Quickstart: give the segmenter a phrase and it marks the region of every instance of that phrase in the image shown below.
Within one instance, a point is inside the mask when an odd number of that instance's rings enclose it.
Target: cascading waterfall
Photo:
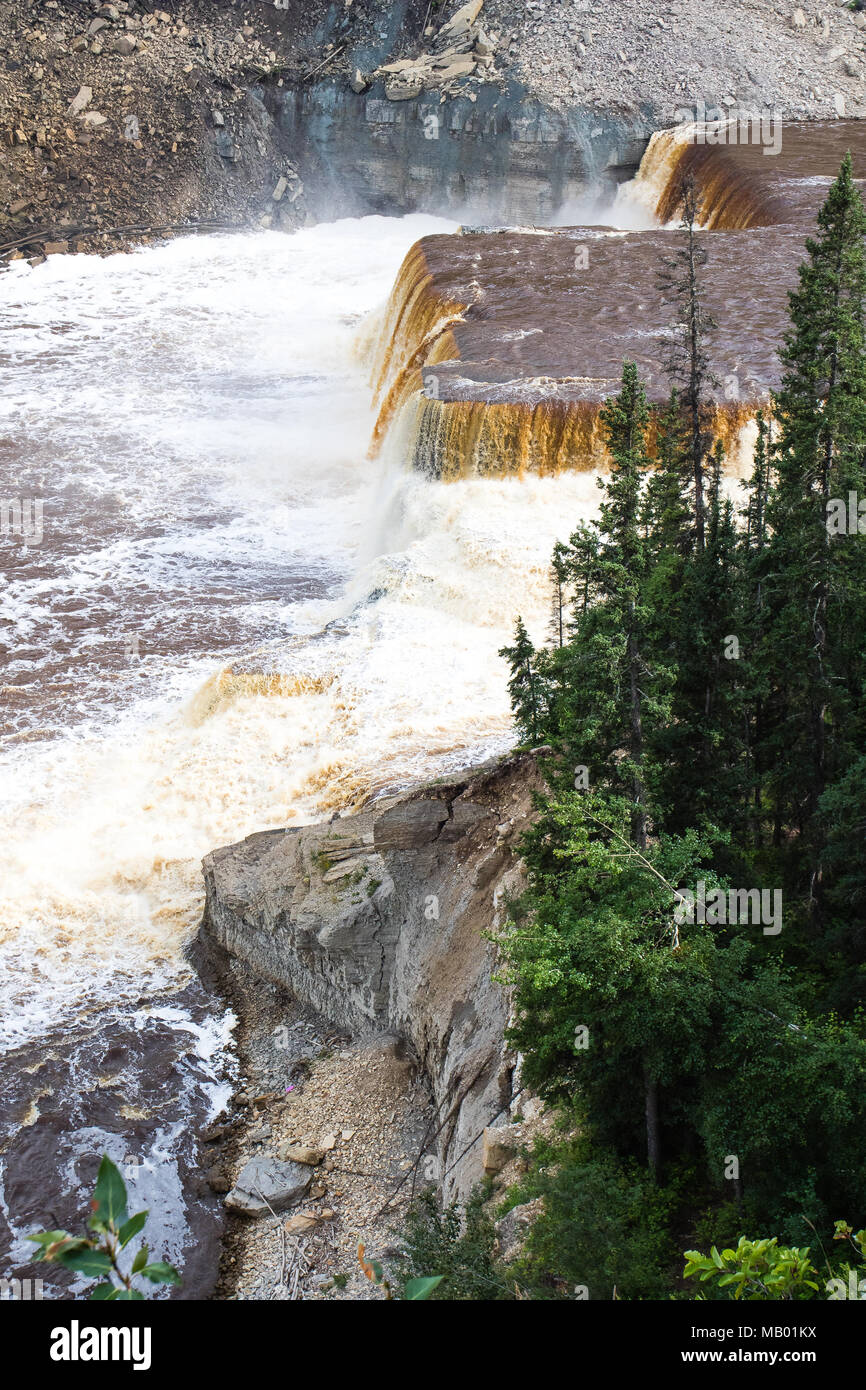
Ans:
[[[407,641],[405,617],[429,599],[444,642],[451,619],[466,623],[468,667],[477,617],[500,638],[518,607],[541,620],[547,555],[567,499],[576,520],[594,493],[590,472],[603,462],[598,403],[616,385],[615,362],[585,376],[530,375],[518,353],[536,340],[511,331],[496,338],[494,369],[466,383],[462,350],[474,321],[492,333],[491,295],[479,276],[482,250],[517,268],[503,298],[522,292],[530,246],[574,251],[573,233],[452,238],[450,224],[418,218],[349,221],[295,235],[189,241],[123,258],[54,260],[35,271],[20,265],[2,279],[9,351],[3,412],[9,471],[23,497],[45,497],[45,541],[13,554],[2,596],[10,640],[4,688],[6,895],[0,963],[28,1006],[8,1012],[10,1037],[23,1037],[76,1001],[86,959],[95,978],[140,980],[170,960],[197,912],[198,857],[215,843],[344,804],[437,754],[486,737],[489,724],[473,698],[455,699],[448,716],[431,671],[426,724],[387,715],[374,653]],[[669,132],[653,139],[637,180],[664,194],[683,142]],[[732,452],[754,409],[749,398],[718,403],[716,426]],[[616,256],[656,234],[599,231],[590,254]],[[488,672],[495,730],[505,737],[507,714],[496,659]],[[452,296],[442,295],[430,248],[442,259],[463,257]],[[530,494],[539,529],[511,555],[513,517],[525,527]],[[377,416],[372,415],[358,355],[372,367]],[[422,391],[424,374],[435,369],[439,392]],[[365,457],[370,438],[381,455],[374,467]],[[452,498],[437,479],[462,485]],[[496,598],[484,587],[496,571]]]
[[[771,225],[780,220],[783,210],[781,200],[768,193],[759,168],[743,167],[734,156],[735,146],[724,146],[725,127],[723,122],[717,127],[686,123],[653,134],[634,180],[621,191],[619,202],[635,201],[643,205],[662,226],[677,222],[679,216],[683,181],[692,175],[699,193],[699,217],[702,227],[708,230],[741,230]],[[719,143],[704,143],[709,139]]]
[[[45,505],[42,543],[4,536],[3,615],[6,652],[0,744],[0,812],[5,858],[0,940],[1,1023],[10,1080],[0,1114],[0,1263],[25,1261],[25,1234],[43,1222],[46,1201],[62,1223],[81,1207],[76,1162],[95,1149],[140,1161],[140,1201],[166,1211],[162,1248],[176,1262],[212,1259],[217,1217],[204,1201],[185,1207],[196,1124],[223,1104],[232,1023],[193,978],[182,950],[202,908],[201,857],[215,846],[355,806],[373,794],[508,748],[513,736],[501,648],[519,611],[536,642],[547,633],[551,548],[597,510],[596,470],[605,463],[598,413],[630,351],[654,387],[663,323],[642,335],[662,231],[625,234],[609,228],[454,237],[452,224],[419,216],[350,220],[300,231],[188,240],[126,256],[53,258],[35,270],[20,262],[0,279],[0,320],[5,328],[2,448],[9,491]],[[670,139],[652,144],[629,196],[654,191],[656,213],[685,154]],[[739,397],[718,401],[716,424],[733,457],[771,375],[768,367]],[[731,369],[760,355],[743,291],[727,299]],[[627,256],[643,268],[622,304],[599,297]],[[562,328],[544,335],[544,295],[563,298]],[[775,344],[776,321],[764,305],[761,344]],[[587,244],[593,279],[574,274]],[[739,292],[742,267],[725,271]]]
[[[407,423],[413,434],[414,455],[424,460],[424,468],[444,482],[467,477],[505,477],[534,473],[540,476],[555,476],[567,470],[585,471],[604,466],[606,455],[598,406],[588,402],[565,402],[552,399],[534,403],[520,402],[439,401],[426,398],[422,393],[413,403],[415,418]]]
[[[564,525],[591,514],[597,502],[592,478],[467,479],[447,487],[408,468],[391,432],[376,463],[365,456],[376,419],[359,354],[409,246],[451,225],[418,216],[353,220],[296,233],[191,239],[117,258],[57,258],[34,270],[22,264],[0,279],[0,313],[7,343],[2,410],[7,469],[17,495],[44,498],[45,535],[41,547],[4,540],[6,649],[0,811],[5,855],[0,957],[6,1096],[0,1108],[0,1270],[26,1262],[25,1233],[44,1223],[44,1206],[73,1223],[84,1196],[75,1165],[94,1150],[135,1165],[140,1202],[166,1212],[161,1249],[184,1268],[186,1288],[205,1287],[220,1202],[183,1196],[195,1170],[195,1133],[224,1100],[231,1022],[192,978],[182,950],[202,905],[201,857],[213,847],[263,829],[298,824],[356,804],[372,793],[506,749],[512,741],[505,668],[498,654],[519,609],[538,638],[547,627],[549,554]]]
[[[670,387],[664,370],[674,310],[659,296],[658,271],[673,251],[684,178],[693,176],[698,194],[701,241],[709,259],[703,287],[720,326],[710,339],[716,382],[712,426],[725,448],[727,473],[740,476],[749,466],[756,413],[778,383],[777,347],[786,324],[786,288],[793,284],[807,230],[833,160],[863,138],[859,129],[790,127],[769,146],[752,143],[768,131],[737,116],[715,124],[684,124],[653,134],[634,179],[619,189],[610,207],[595,214],[594,228],[474,230],[460,239],[429,237],[412,247],[395,281],[386,309],[366,344],[379,408],[370,454],[378,455],[390,431],[418,471],[443,481],[477,477],[552,476],[604,467],[606,458],[598,410],[617,385],[622,360],[636,360],[653,403],[663,403]]]
[[[413,247],[394,286],[384,321],[395,326],[394,338],[385,333],[366,341],[381,402],[371,441],[370,458],[378,457],[390,432],[418,471],[445,482],[471,477],[556,476],[566,472],[603,468],[608,462],[599,411],[605,398],[618,387],[618,377],[589,371],[586,376],[538,371],[531,364],[510,379],[488,371],[487,364],[463,363],[461,326],[468,326],[476,304],[480,312],[480,335],[492,319],[482,287],[459,303],[446,291],[437,299],[435,280],[425,262],[425,243]],[[725,447],[729,469],[737,471],[746,464],[756,409],[766,399],[766,389],[748,393],[744,399],[718,399],[713,405],[713,430]],[[666,350],[664,324],[659,324],[657,362]],[[562,233],[563,258],[567,261],[573,242]],[[580,364],[580,346],[569,345],[566,351]],[[635,344],[624,343],[623,357],[630,356]],[[491,333],[491,357],[498,351],[495,336]],[[664,400],[661,387],[653,399]]]

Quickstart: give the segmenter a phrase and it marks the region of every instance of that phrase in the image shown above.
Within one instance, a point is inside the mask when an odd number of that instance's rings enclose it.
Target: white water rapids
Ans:
[[[28,549],[10,535],[1,539],[4,736],[0,753],[0,826],[4,863],[0,941],[3,1031],[10,1042],[39,1037],[95,1000],[156,994],[186,977],[181,945],[201,914],[201,856],[255,831],[315,819],[383,783],[391,785],[507,746],[511,737],[505,665],[497,654],[519,611],[539,637],[548,619],[550,549],[595,507],[595,479],[587,475],[440,484],[412,474],[393,450],[374,464],[365,457],[373,422],[367,371],[357,352],[362,320],[384,302],[401,260],[417,237],[451,225],[426,216],[348,220],[301,231],[189,239],[112,258],[56,257],[36,269],[18,264],[0,278],[4,389],[0,401],[3,494],[44,500],[44,539]],[[246,676],[220,676],[239,658]]]

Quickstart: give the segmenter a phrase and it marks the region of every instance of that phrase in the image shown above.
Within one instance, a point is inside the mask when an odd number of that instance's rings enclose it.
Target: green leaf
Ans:
[[[116,1297],[117,1291],[114,1285],[108,1282],[97,1285],[90,1294],[90,1301],[105,1301],[110,1299]]]
[[[127,1191],[122,1177],[116,1166],[107,1155],[103,1155],[98,1172],[97,1181],[91,1201],[92,1215],[89,1222],[91,1228],[105,1227],[111,1224],[117,1226],[125,1221],[127,1213]]]
[[[177,1284],[181,1282],[180,1276],[175,1268],[164,1262],[154,1262],[145,1266],[140,1273],[154,1283],[164,1283]]]
[[[62,1251],[57,1257],[59,1263],[65,1267],[92,1277],[98,1277],[109,1273],[112,1268],[112,1263],[109,1257],[97,1250],[83,1249],[67,1253]]]
[[[147,1219],[148,1213],[146,1210],[133,1215],[122,1226],[119,1232],[119,1239],[121,1248],[124,1248],[129,1242],[143,1227]]]
[[[26,1240],[39,1244],[40,1248],[33,1256],[31,1261],[35,1263],[53,1259],[56,1254],[55,1250],[49,1258],[48,1253],[49,1248],[73,1240],[72,1236],[64,1231],[45,1231],[27,1235]]]
[[[140,1272],[147,1264],[149,1251],[145,1243],[136,1254],[132,1266],[132,1274]]]
[[[445,1276],[432,1276],[418,1278],[407,1281],[404,1290],[404,1299],[412,1301],[419,1301],[428,1299],[433,1291],[442,1281]]]
[[[71,1239],[69,1233],[64,1231],[43,1231],[26,1236],[26,1240],[46,1245],[52,1244],[65,1239]]]
[[[120,1301],[133,1301],[131,1300],[143,1301],[144,1295],[137,1290],[124,1288],[115,1291],[113,1297]]]

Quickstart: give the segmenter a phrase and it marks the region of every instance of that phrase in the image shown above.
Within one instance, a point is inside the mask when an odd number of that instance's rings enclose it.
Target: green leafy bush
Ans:
[[[524,1251],[515,1267],[515,1276],[539,1298],[575,1297],[575,1287],[591,1300],[666,1298],[672,1285],[674,1248],[668,1230],[676,1193],[655,1185],[645,1171],[633,1162],[623,1163],[603,1152],[593,1154],[583,1139],[557,1147],[537,1146],[532,1170],[520,1192],[521,1200],[543,1197],[543,1207],[526,1240]]]
[[[397,1277],[403,1287],[404,1298],[412,1281],[422,1278],[431,1268],[442,1272],[443,1284],[428,1295],[431,1299],[455,1301],[484,1300],[495,1301],[512,1298],[513,1292],[494,1258],[495,1229],[483,1207],[489,1195],[489,1186],[482,1185],[475,1189],[464,1209],[456,1203],[441,1208],[434,1188],[426,1189],[409,1209],[401,1236],[402,1253],[397,1263]]]
[[[834,1263],[825,1255],[826,1274],[822,1275],[812,1262],[810,1249],[780,1245],[777,1237],[753,1240],[741,1235],[736,1248],[719,1249],[713,1245],[708,1256],[696,1251],[686,1251],[684,1278],[698,1278],[703,1288],[695,1297],[699,1299],[728,1299],[748,1301],[796,1301],[827,1297],[837,1299],[866,1297],[866,1292],[861,1293],[862,1260],[866,1254],[866,1230],[855,1231],[847,1222],[838,1219],[835,1223],[834,1242],[842,1241],[851,1248],[858,1262],[854,1267],[849,1260]]]
[[[753,1240],[741,1235],[736,1249],[725,1249],[720,1253],[715,1245],[707,1256],[697,1251],[687,1251],[684,1278],[697,1278],[724,1297],[747,1301],[812,1299],[820,1294],[819,1275],[811,1262],[809,1248],[795,1248],[780,1246],[776,1237]],[[698,1300],[706,1295],[697,1294]]]

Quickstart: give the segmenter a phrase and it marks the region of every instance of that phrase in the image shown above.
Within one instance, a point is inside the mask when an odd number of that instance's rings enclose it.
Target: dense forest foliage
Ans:
[[[526,1082],[562,1107],[572,1138],[558,1151],[538,1155],[523,1196],[545,1195],[545,1211],[525,1256],[539,1288],[577,1281],[597,1297],[654,1297],[679,1288],[688,1245],[759,1237],[832,1253],[835,1221],[866,1219],[866,854],[866,255],[866,215],[847,157],[822,208],[791,298],[780,387],[758,423],[752,475],[744,485],[726,478],[707,349],[715,326],[706,310],[695,191],[685,188],[683,236],[660,280],[675,313],[666,408],[650,408],[635,364],[623,366],[621,389],[602,409],[611,469],[603,479],[599,518],[556,546],[552,561],[554,602],[549,644],[535,648],[520,619],[507,656],[514,714],[524,743],[546,746],[547,793],[523,848],[530,878],[499,941],[518,1010],[511,1041],[524,1054]]]

